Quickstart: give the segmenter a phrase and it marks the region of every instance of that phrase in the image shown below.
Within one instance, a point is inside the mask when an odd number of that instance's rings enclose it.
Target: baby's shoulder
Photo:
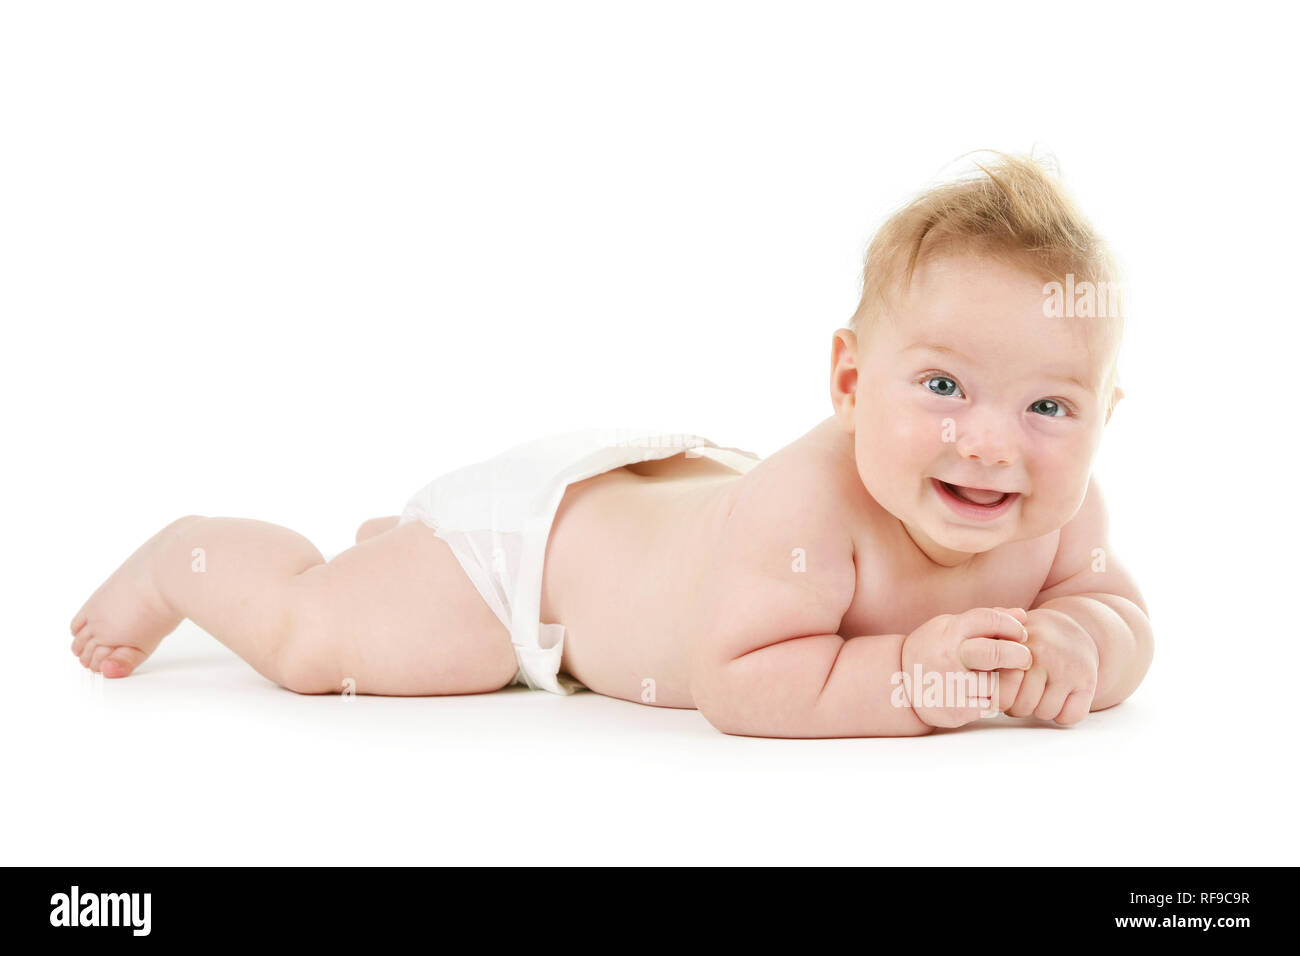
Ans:
[[[802,540],[825,555],[836,555],[851,563],[855,528],[862,523],[865,492],[852,464],[851,451],[847,463],[842,450],[814,431],[779,450],[748,472],[738,484],[730,512],[729,525],[733,533],[760,539]]]
[[[829,457],[805,436],[760,462],[733,485],[707,582],[716,605],[749,622],[745,631],[771,629],[784,634],[833,633],[853,599],[856,583],[853,522],[845,519],[844,486]]]

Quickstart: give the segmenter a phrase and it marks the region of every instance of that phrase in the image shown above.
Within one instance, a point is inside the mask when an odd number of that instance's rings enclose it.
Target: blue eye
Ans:
[[[934,375],[925,380],[923,384],[933,393],[945,397],[964,396],[960,388],[954,380],[946,376],[940,375]]]
[[[1068,411],[1065,406],[1055,400],[1047,399],[1037,401],[1030,406],[1030,410],[1037,414],[1047,417],[1068,417]]]

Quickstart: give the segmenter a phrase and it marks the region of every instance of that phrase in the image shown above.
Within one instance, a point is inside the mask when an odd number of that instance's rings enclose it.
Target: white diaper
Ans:
[[[698,436],[612,429],[595,429],[554,436],[519,445],[491,459],[456,470],[433,481],[413,497],[401,513],[401,524],[421,519],[447,543],[481,596],[511,634],[519,667],[514,682],[565,695],[582,686],[571,677],[559,674],[565,628],[557,623],[541,624],[540,611],[543,564],[552,522],[568,485],[629,464],[667,458],[678,454],[711,459],[743,474],[759,462],[757,456],[731,448],[722,448]]]

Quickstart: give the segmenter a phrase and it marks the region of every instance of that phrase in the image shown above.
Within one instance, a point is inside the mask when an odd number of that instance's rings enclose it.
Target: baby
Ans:
[[[367,520],[354,547],[327,562],[310,542],[284,527],[235,518],[182,517],[145,542],[90,598],[72,621],[73,651],[83,665],[112,679],[130,675],[186,617],[196,622],[272,681],[303,694],[451,695],[488,692],[515,682],[561,694],[582,686],[614,698],[699,711],[724,733],[776,737],[915,736],[1001,712],[1071,725],[1128,697],[1143,679],[1153,655],[1152,631],[1140,591],[1108,546],[1106,507],[1089,471],[1117,399],[1116,364],[1122,328],[1113,258],[1052,177],[1034,160],[1001,155],[977,173],[932,188],[890,217],[868,247],[860,305],[832,342],[831,416],[764,461],[691,435],[587,431],[534,442],[437,479],[413,498],[400,516]]]

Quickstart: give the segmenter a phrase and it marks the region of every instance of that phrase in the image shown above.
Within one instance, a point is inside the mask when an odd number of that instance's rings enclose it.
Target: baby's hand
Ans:
[[[1026,672],[1004,672],[1000,684],[1003,699],[1014,701],[1005,711],[1010,717],[1033,716],[1067,726],[1078,723],[1088,715],[1097,686],[1099,665],[1096,644],[1081,627],[1059,612],[1044,608],[1028,611],[1028,647],[1034,662]]]
[[[990,713],[1012,698],[999,690],[1007,675],[1029,668],[1034,661],[1024,643],[1027,639],[1026,612],[1020,609],[975,608],[958,615],[940,615],[924,623],[905,638],[902,647],[902,664],[911,704],[919,719],[933,727],[957,727]],[[990,672],[985,685],[994,687],[993,696],[980,699],[967,698],[963,707],[955,700],[942,699],[938,706],[926,705],[925,684],[916,686],[917,665],[924,681],[931,674],[938,674],[945,689],[957,684],[968,688],[975,685],[978,670]],[[949,675],[959,675],[958,681],[950,680]]]

